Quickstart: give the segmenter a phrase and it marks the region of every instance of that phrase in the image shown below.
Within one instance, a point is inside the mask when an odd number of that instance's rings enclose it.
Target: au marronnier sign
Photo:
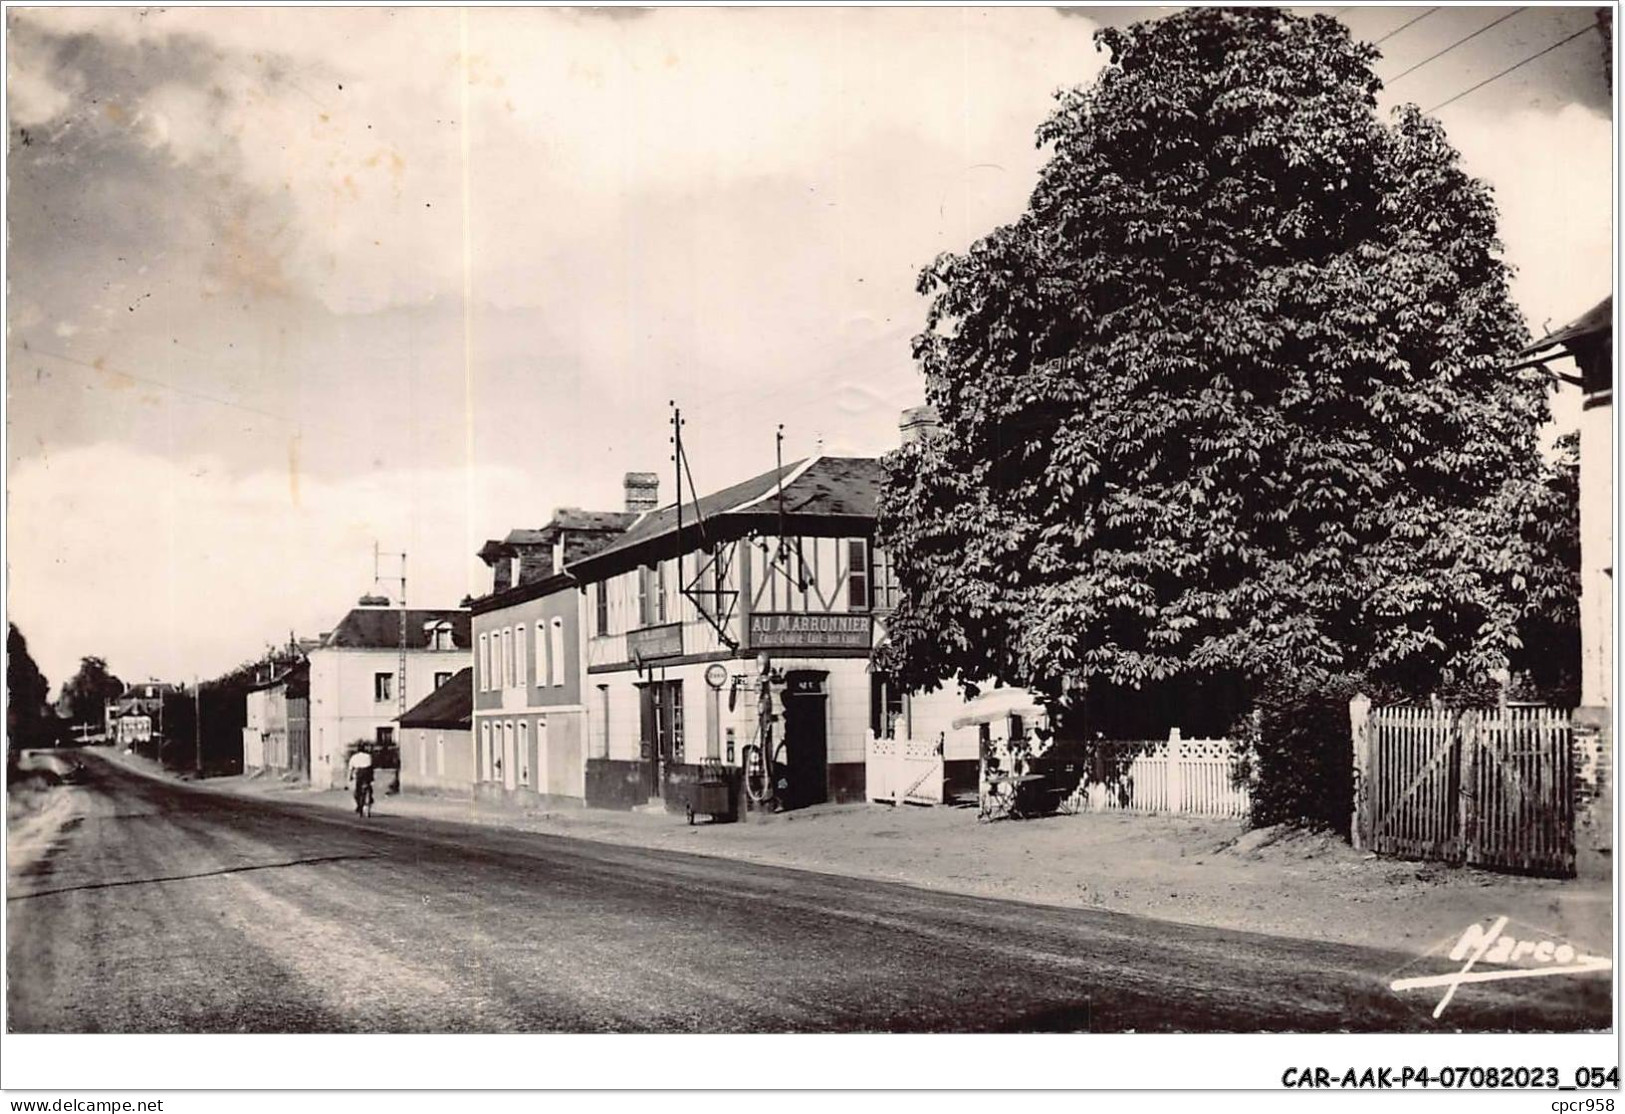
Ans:
[[[866,614],[820,614],[761,612],[751,614],[747,629],[748,646],[752,649],[792,649],[806,651],[835,650],[870,650],[872,641],[872,617]]]

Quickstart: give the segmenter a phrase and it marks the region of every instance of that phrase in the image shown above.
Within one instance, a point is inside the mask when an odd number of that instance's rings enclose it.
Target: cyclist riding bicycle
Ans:
[[[374,772],[372,755],[364,750],[358,750],[348,762],[349,777],[353,777],[355,785],[354,791],[355,807],[357,816],[370,815],[373,801],[373,784]]]

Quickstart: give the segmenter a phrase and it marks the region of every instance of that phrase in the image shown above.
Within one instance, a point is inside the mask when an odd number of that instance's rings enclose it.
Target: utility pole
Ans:
[[[194,679],[194,717],[195,751],[195,767],[198,777],[201,778],[201,762],[202,758],[201,743],[201,712],[200,683],[196,673]]]
[[[674,470],[676,485],[677,534],[676,538],[677,574],[680,590],[683,582],[682,577],[681,561],[683,550],[683,453],[681,437],[681,430],[683,423],[680,410],[673,399],[668,403],[672,410],[671,421],[673,434],[670,440],[674,447],[671,459],[674,464]]]
[[[397,720],[404,715],[407,709],[407,582],[406,570],[407,552],[381,553],[375,540],[374,583],[375,592],[385,580],[399,587],[399,620],[397,674]],[[398,560],[398,576],[388,577],[383,574],[382,561],[386,558]]]

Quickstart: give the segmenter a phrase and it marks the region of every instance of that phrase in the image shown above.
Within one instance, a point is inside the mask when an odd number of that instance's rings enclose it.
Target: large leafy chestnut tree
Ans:
[[[1464,173],[1439,124],[1409,106],[1379,117],[1373,46],[1355,41],[1338,21],[1263,8],[1205,9],[1096,34],[1111,62],[1091,86],[1063,93],[1037,139],[1051,151],[1024,215],[959,253],[940,256],[919,278],[930,312],[914,349],[944,427],[939,437],[889,454],[879,533],[895,558],[902,599],[890,618],[883,664],[912,686],[994,678],[1066,700],[1093,689],[1153,691],[1165,683],[1225,679],[1244,688],[1278,677],[1357,672],[1416,689],[1492,673],[1518,654],[1524,625],[1572,615],[1577,578],[1565,546],[1574,518],[1572,485],[1549,473],[1537,441],[1549,409],[1540,371],[1508,372],[1527,331],[1509,296],[1490,190]]]

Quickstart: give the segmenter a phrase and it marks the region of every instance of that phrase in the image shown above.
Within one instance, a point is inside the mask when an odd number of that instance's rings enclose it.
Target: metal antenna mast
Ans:
[[[682,430],[686,422],[675,402],[671,399],[672,453],[676,483],[677,570],[679,596],[694,603],[700,616],[713,628],[722,644],[732,651],[738,649],[738,642],[728,628],[738,592],[726,586],[732,558],[726,546],[714,545],[708,532],[705,515],[682,439]],[[699,547],[694,560],[693,579],[684,578],[683,557],[687,550],[685,541],[684,480],[686,476],[688,498],[694,502],[693,520],[698,533]]]
[[[683,524],[683,454],[681,433],[683,422],[680,409],[673,400],[669,400],[673,433],[670,440],[674,447],[671,459],[674,464],[674,469],[676,484],[677,537],[676,541],[677,575],[680,589],[682,585]]]
[[[399,621],[397,679],[397,718],[404,716],[407,709],[407,583],[406,572],[407,554],[403,552],[382,553],[375,540],[374,553],[374,587],[375,591],[386,581],[399,586]],[[385,558],[398,560],[398,576],[386,577],[381,564]]]

